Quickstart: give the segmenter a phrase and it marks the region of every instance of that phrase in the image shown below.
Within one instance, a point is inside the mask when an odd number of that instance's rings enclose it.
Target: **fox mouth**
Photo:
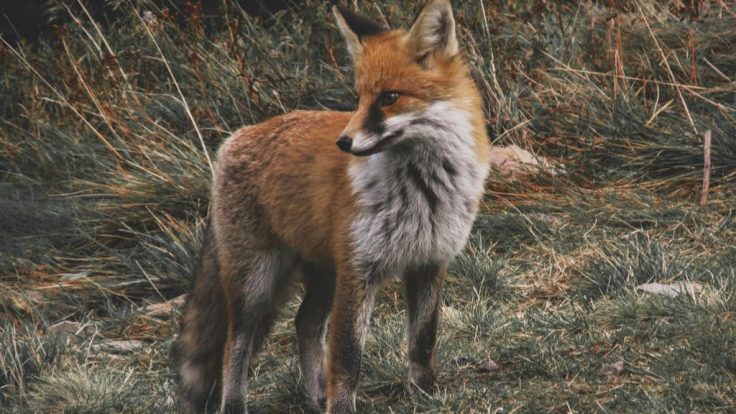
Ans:
[[[389,147],[395,140],[403,134],[403,129],[400,129],[389,134],[384,137],[372,147],[363,150],[357,151],[353,151],[352,154],[356,156],[362,157],[372,155],[383,151]]]

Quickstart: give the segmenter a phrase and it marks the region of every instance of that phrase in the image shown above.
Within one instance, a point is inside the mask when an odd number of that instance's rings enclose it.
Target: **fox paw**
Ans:
[[[424,371],[410,376],[409,383],[412,389],[418,388],[425,393],[429,394],[433,394],[437,389],[436,377],[433,372],[429,371]]]

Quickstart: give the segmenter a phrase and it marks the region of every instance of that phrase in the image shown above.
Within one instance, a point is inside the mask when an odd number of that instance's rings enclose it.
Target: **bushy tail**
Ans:
[[[194,277],[193,286],[184,306],[179,335],[172,347],[172,358],[179,376],[178,403],[182,412],[211,412],[219,408],[220,389],[222,373],[222,361],[227,325],[223,293],[218,275],[219,269],[216,244],[212,224],[208,223],[205,234],[200,262]]]

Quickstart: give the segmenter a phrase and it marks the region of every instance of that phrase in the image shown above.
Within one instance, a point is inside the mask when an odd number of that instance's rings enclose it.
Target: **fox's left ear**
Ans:
[[[455,29],[455,21],[453,15],[451,6],[448,0],[429,0],[413,24],[408,34],[406,39],[408,43],[415,51],[418,61],[423,61],[431,54],[447,58],[453,57],[457,54],[459,49]]]

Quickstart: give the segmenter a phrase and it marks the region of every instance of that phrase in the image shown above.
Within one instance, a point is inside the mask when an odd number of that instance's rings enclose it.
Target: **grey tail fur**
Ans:
[[[213,227],[210,220],[206,227],[200,262],[194,276],[193,286],[184,306],[179,335],[172,347],[171,354],[178,376],[179,386],[177,403],[181,412],[215,412],[219,406],[220,390],[222,374],[222,360],[227,330],[227,321],[223,293],[219,277],[219,268],[216,242]]]

